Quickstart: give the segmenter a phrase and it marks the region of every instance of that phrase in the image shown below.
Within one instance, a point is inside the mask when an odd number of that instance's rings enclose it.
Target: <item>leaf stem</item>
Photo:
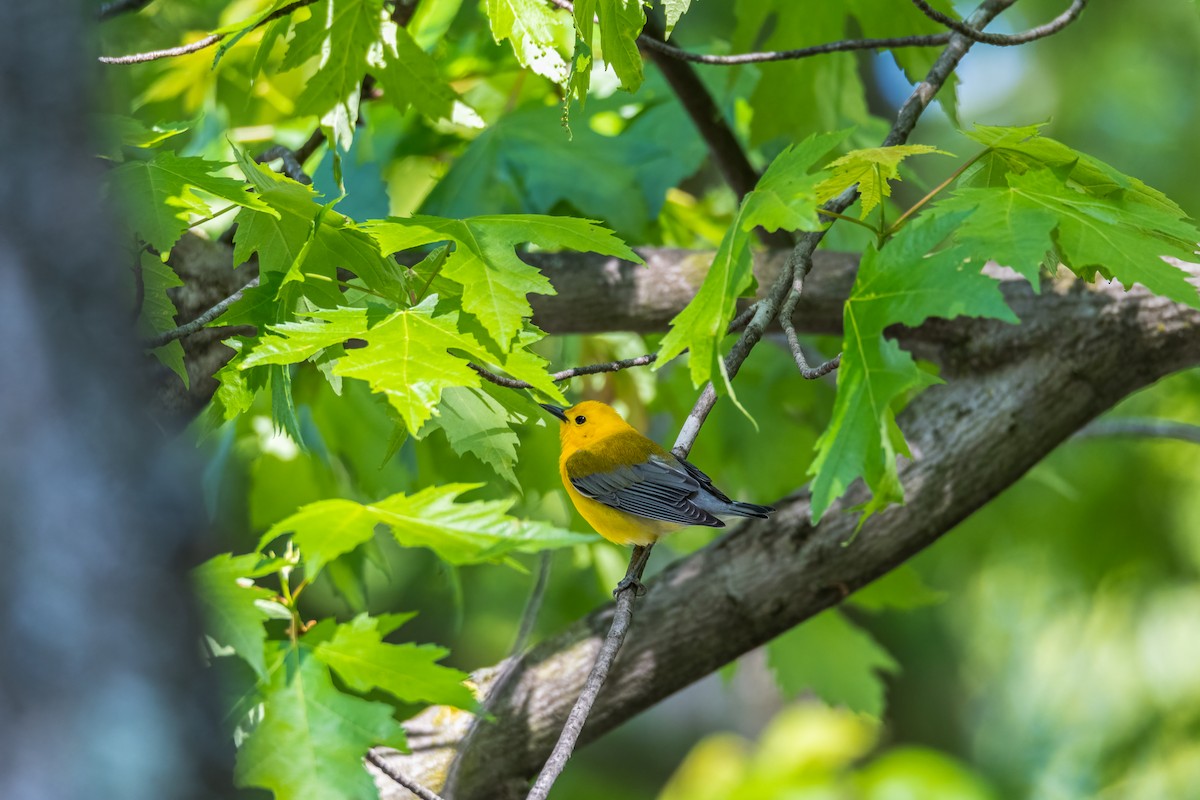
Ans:
[[[900,216],[886,232],[886,237],[889,238],[894,235],[906,224],[910,217],[919,210],[959,177],[970,167],[994,149],[989,146],[969,159],[941,183],[934,188]]]
[[[329,282],[349,290],[357,290],[374,296],[391,303],[395,302],[392,299],[367,287],[355,285],[335,278],[315,273],[301,273],[305,279],[312,278]]]
[[[819,208],[816,212],[821,215],[832,217],[843,220],[850,223],[858,225],[865,228],[873,233],[878,233],[876,228],[862,220],[829,209]]]

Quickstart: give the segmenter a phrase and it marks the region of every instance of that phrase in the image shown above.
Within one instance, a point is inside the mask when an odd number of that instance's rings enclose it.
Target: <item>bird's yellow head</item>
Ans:
[[[561,420],[560,437],[564,451],[572,451],[619,432],[630,429],[630,427],[616,411],[605,403],[594,401],[584,401],[568,408],[542,404],[543,408]]]

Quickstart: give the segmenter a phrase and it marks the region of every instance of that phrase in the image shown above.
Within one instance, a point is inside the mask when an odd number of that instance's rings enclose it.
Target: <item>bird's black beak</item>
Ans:
[[[563,423],[568,421],[565,413],[566,409],[561,407],[549,404],[540,404],[542,408],[561,420]]]

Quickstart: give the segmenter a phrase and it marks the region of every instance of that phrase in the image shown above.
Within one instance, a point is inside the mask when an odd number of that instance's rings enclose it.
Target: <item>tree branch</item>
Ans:
[[[840,366],[841,353],[816,367],[810,367],[801,347],[793,318],[795,310],[803,291],[803,281],[808,269],[797,269],[791,289],[780,313],[780,321],[786,335],[789,347],[801,375],[805,380],[816,380],[830,373]],[[811,262],[806,263],[811,267]]]
[[[1081,430],[1075,435],[1075,439],[1092,439],[1106,437],[1154,438],[1181,441],[1200,445],[1200,425],[1153,418],[1110,418],[1096,421]]]
[[[213,33],[187,44],[155,51],[149,51],[121,56],[99,56],[98,61],[108,64],[125,65],[142,63],[199,52],[223,40],[229,34]],[[254,29],[287,15],[301,7],[313,4],[317,0],[298,0],[275,11],[254,25]]]
[[[157,348],[177,339],[196,333],[218,317],[231,305],[241,299],[245,290],[255,287],[259,284],[259,276],[251,280],[232,294],[220,301],[190,322],[160,334],[145,342],[144,346],[148,349]]]
[[[1000,286],[1022,325],[975,319],[935,320],[915,330],[899,330],[905,347],[939,359],[948,382],[918,395],[899,419],[914,456],[899,465],[907,503],[867,519],[852,546],[844,547],[858,522],[852,513],[828,513],[819,527],[810,526],[807,494],[802,489],[775,503],[779,511],[768,521],[752,521],[661,572],[638,607],[639,624],[632,629],[590,716],[581,743],[597,737],[665,697],[831,605],[924,548],[1007,487],[1076,430],[1132,392],[1176,370],[1200,364],[1200,313],[1136,287],[1126,294],[1118,285],[1090,285],[1077,281],[1036,295],[1024,280],[1004,276]],[[484,727],[463,764],[458,799],[523,797],[526,777],[542,766],[599,650],[616,608],[609,604],[527,654],[495,707],[496,723]],[[396,759],[407,773],[437,774],[455,754],[453,742]],[[843,512],[866,498],[860,483],[834,509]],[[432,720],[445,710],[434,709],[419,719]],[[796,485],[807,479],[797,468]]]
[[[670,58],[687,62],[721,66],[735,66],[749,64],[802,59],[815,56],[839,52],[917,47],[943,46],[949,42],[950,34],[941,33],[895,37],[854,39],[842,40],[800,48],[780,51],[763,51],[724,55],[704,54],[687,51],[651,37],[639,38],[638,43],[646,49]]]
[[[1087,0],[1074,0],[1067,10],[1048,23],[1017,34],[991,34],[982,32],[981,27],[970,22],[961,22],[932,8],[925,0],[911,0],[914,4],[929,18],[961,35],[979,43],[997,46],[1013,46],[1023,44],[1058,33],[1078,18],[1086,5]]]

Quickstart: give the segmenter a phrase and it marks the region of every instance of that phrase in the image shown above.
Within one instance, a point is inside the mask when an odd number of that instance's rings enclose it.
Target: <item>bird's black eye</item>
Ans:
[[[582,415],[579,415],[574,418],[574,420],[577,425],[583,425],[586,421],[586,417]]]

